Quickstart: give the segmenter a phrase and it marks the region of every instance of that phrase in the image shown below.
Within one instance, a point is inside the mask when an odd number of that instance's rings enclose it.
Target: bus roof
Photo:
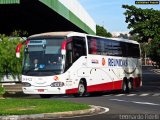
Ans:
[[[120,41],[129,43],[138,44],[140,44],[138,42],[133,40],[120,38],[111,38],[99,36],[91,35],[86,35],[89,36],[96,37],[110,40]]]
[[[66,31],[62,32],[49,32],[37,34],[30,36],[29,35],[29,39],[35,38],[46,37],[58,37],[56,36],[61,37],[67,36],[68,37],[75,36],[79,36],[83,37],[88,36],[96,37],[100,38],[113,40],[118,41],[126,42],[136,44],[140,44],[136,41],[127,39],[119,38],[108,38],[100,36],[91,35],[85,34],[87,33],[82,33],[70,31]]]
[[[66,32],[49,32],[37,34],[30,36],[28,37],[30,38],[43,37],[50,37],[61,36],[59,37],[63,36],[61,37],[66,36],[71,33],[72,33],[72,31],[68,31]]]

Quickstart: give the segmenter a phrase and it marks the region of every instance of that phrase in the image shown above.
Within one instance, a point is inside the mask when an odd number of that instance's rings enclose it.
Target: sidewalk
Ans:
[[[109,111],[109,109],[108,108],[104,108],[99,106],[94,106],[92,104],[90,109],[83,110],[71,111],[65,112],[49,113],[36,114],[30,115],[18,115],[4,116],[0,116],[0,120],[39,120],[50,119],[61,118],[70,117],[79,116],[90,115],[101,114]]]

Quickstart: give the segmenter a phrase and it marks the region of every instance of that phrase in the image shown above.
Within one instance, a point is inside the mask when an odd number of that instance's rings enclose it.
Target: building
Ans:
[[[83,32],[91,34],[96,34],[96,25],[94,21],[79,3],[77,0],[71,0],[73,1],[65,0],[0,0],[0,34],[4,33],[5,34],[9,34],[14,31],[16,30],[27,31],[28,35],[45,32],[58,31],[72,31]]]
[[[79,3],[77,0],[26,0],[0,0],[0,34],[5,34],[10,35],[13,31],[18,30],[23,31],[27,31],[28,35],[28,36],[34,34],[46,32],[61,31],[72,31],[83,32],[91,34],[96,34],[96,25],[94,21],[81,5]],[[5,77],[4,76],[4,81],[11,81],[13,80],[10,75],[9,78]]]

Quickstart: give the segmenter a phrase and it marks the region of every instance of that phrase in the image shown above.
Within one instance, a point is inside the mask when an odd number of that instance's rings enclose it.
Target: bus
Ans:
[[[53,95],[60,94],[72,94],[75,96],[83,96],[87,93],[103,92],[105,91],[120,90],[124,92],[128,92],[132,90],[142,86],[141,54],[140,45],[137,41],[130,40],[118,38],[107,38],[93,35],[89,35],[84,33],[72,32],[50,32],[46,33],[43,33],[30,36],[26,41],[17,45],[16,51],[16,55],[19,59],[21,47],[24,46],[24,53],[22,75],[22,82],[23,86],[22,89],[25,94],[37,94],[44,98],[48,98]]]

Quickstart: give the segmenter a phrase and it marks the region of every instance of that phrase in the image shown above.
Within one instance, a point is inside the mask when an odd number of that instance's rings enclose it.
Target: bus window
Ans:
[[[89,51],[89,54],[97,54],[97,45],[96,38],[91,37],[87,37],[88,41],[88,45],[89,49],[88,47]]]
[[[77,37],[73,37],[73,62],[77,60],[78,58],[82,56],[86,56],[86,49],[85,38]]]
[[[119,43],[121,44],[122,54],[123,57],[128,57],[128,50],[127,43],[123,42]]]
[[[112,41],[112,55],[115,56],[122,56],[122,51],[121,47],[120,42],[116,41]]]
[[[66,63],[65,70],[66,70],[72,65],[73,61],[73,57],[72,46],[72,42],[68,42],[70,43],[67,43],[66,48]]]
[[[112,42],[109,40],[105,40],[105,48],[106,54],[107,56],[111,56],[112,54]]]
[[[128,44],[128,57],[139,58],[140,58],[140,52],[139,45],[137,44],[128,43],[127,46]]]
[[[78,58],[82,56],[86,56],[86,47],[85,38],[79,37],[72,37],[72,40],[71,41],[67,43],[66,48],[66,65],[65,70],[67,70]]]

